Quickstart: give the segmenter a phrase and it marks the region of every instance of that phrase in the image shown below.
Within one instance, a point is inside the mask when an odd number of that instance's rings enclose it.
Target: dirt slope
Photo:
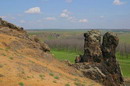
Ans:
[[[49,51],[46,45],[47,44],[41,43],[33,39],[30,39],[25,31],[21,30],[18,30],[17,27],[13,28],[12,25],[10,28],[9,26],[5,24],[5,25],[0,24],[0,86],[70,86],[101,86],[101,85],[89,79],[83,77],[82,73],[72,67],[69,67],[67,63],[56,60]]]

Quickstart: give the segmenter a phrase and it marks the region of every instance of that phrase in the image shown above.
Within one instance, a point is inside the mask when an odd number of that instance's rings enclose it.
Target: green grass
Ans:
[[[121,70],[122,68],[122,72],[124,76],[125,77],[130,77],[130,58],[123,57],[119,55],[121,54],[117,53],[117,55],[116,53],[117,59],[120,64]],[[130,55],[128,56],[129,57],[130,57]]]
[[[72,63],[74,63],[75,57],[79,54],[72,52],[70,52],[62,50],[61,51],[55,50],[50,51],[55,55],[56,58],[63,61],[64,60],[68,60]],[[116,55],[117,57],[118,62],[119,60],[120,66],[121,67],[124,77],[130,77],[130,58],[123,57],[118,54],[120,53],[117,53]],[[129,55],[129,57],[130,57],[130,56]]]
[[[69,52],[63,51],[52,50],[52,52],[55,56],[56,58],[62,61],[65,60],[67,60],[73,63],[74,63],[75,58],[78,54],[73,52]]]
[[[126,43],[130,44],[130,33],[124,33],[120,35],[119,36],[120,42]]]

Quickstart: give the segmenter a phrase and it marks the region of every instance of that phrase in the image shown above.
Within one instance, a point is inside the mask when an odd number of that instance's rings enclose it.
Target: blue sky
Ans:
[[[89,28],[96,29],[130,29],[130,0],[1,0],[0,5],[0,17],[1,17],[5,20],[6,20],[15,24],[23,27],[27,29],[85,29]]]

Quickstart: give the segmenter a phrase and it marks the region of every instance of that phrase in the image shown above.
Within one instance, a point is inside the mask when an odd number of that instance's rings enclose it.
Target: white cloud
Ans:
[[[54,17],[47,17],[46,20],[52,21],[57,19]]]
[[[72,15],[71,16],[72,13],[66,9],[65,10],[64,9],[60,15],[60,17],[64,18],[70,21],[70,22],[74,22],[87,23],[89,21],[86,19],[79,19]]]
[[[66,9],[64,10],[63,11],[60,15],[60,17],[66,17],[66,18],[70,16],[71,12],[70,12]]]
[[[75,22],[78,21],[75,17],[71,15],[71,12],[66,9],[64,9],[60,15],[60,17],[65,18],[71,22]]]
[[[70,3],[74,0],[64,0],[68,3]]]
[[[89,21],[86,19],[80,19],[79,22],[83,23],[87,23]]]
[[[33,14],[37,14],[41,13],[41,11],[40,7],[35,7],[31,8],[24,12],[26,13]]]
[[[114,0],[113,3],[113,4],[117,5],[121,5],[125,3],[123,2],[122,2],[119,0]]]
[[[61,15],[59,16],[64,17],[69,17],[69,15],[65,13],[61,13]]]

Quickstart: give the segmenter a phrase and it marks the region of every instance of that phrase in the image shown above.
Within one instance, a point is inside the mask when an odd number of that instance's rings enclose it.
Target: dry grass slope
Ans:
[[[61,62],[57,60],[54,58],[53,57],[50,52],[46,52],[43,50],[41,48],[40,44],[29,38],[26,32],[20,31],[14,30],[16,29],[11,29],[7,27],[2,27],[1,25],[0,30],[0,86],[101,86],[101,85],[89,79],[83,77],[82,73],[72,67],[69,67],[65,62]]]

